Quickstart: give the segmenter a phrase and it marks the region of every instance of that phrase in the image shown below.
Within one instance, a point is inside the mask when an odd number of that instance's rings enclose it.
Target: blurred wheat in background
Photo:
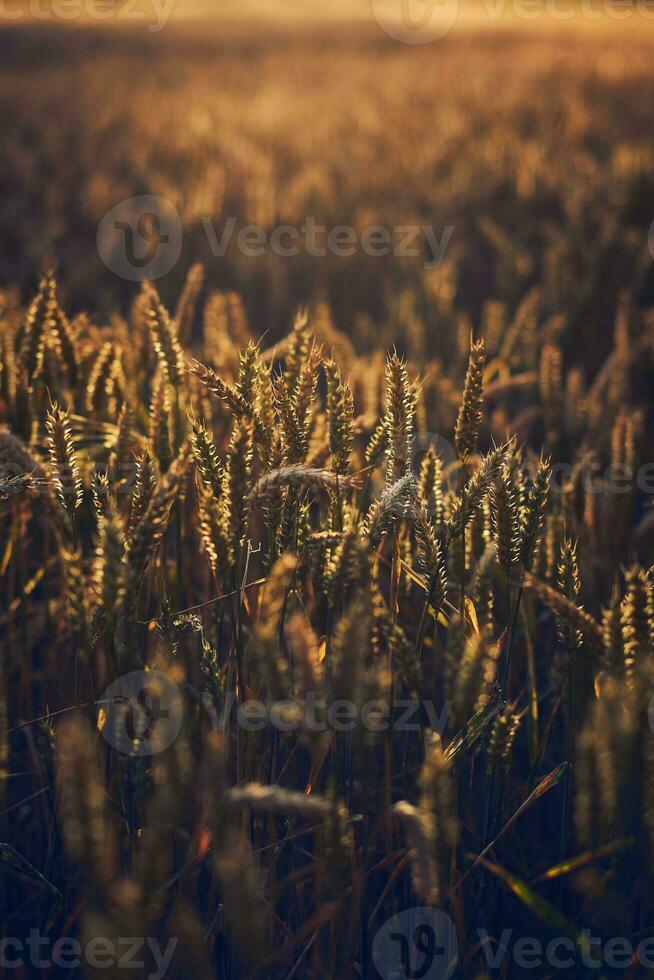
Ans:
[[[654,211],[650,37],[626,27],[619,46],[605,30],[465,29],[429,46],[397,44],[367,21],[277,20],[174,25],[158,34],[26,24],[1,32],[0,393],[0,932],[3,937],[122,941],[146,936],[172,952],[167,977],[374,978],[373,943],[384,922],[414,907],[439,909],[454,923],[460,977],[523,976],[509,956],[489,966],[488,951],[507,929],[543,943],[564,936],[575,949],[574,965],[538,975],[618,975],[588,967],[587,930],[631,943],[622,976],[647,975],[634,950],[654,932],[654,573],[653,464],[654,269],[648,234]],[[268,232],[313,218],[329,228],[453,227],[442,261],[427,269],[424,256],[245,255],[234,246],[220,259],[208,252],[204,218],[221,225],[231,216]],[[184,234],[180,260],[166,278],[136,285],[111,274],[95,248],[98,224],[124,198],[160,194],[178,211]]]

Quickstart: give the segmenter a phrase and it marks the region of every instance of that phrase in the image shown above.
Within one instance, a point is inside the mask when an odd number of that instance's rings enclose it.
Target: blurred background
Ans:
[[[530,295],[541,320],[565,315],[561,341],[571,359],[587,341],[584,357],[597,365],[608,349],[620,293],[626,289],[637,308],[651,305],[654,281],[648,235],[654,212],[652,45],[654,22],[647,6],[556,0],[444,0],[436,4],[387,0],[210,3],[206,0],[140,0],[136,8],[123,2],[3,0],[0,22],[0,281],[30,295],[41,272],[56,267],[67,309],[103,318],[130,305],[139,287],[109,270],[96,251],[97,228],[106,213],[132,195],[160,195],[178,210],[184,231],[180,260],[157,284],[165,300],[174,300],[193,262],[205,264],[207,288],[239,292],[255,331],[280,335],[300,301],[321,306],[361,349],[395,341],[420,357],[430,353],[410,346],[438,345],[491,315],[510,319]],[[233,245],[224,256],[212,256],[205,228],[207,218],[218,234],[229,217],[271,230],[283,222],[298,226],[309,216],[326,226],[387,227],[416,223],[453,231],[441,263],[430,271],[419,257],[326,256],[244,255]],[[424,43],[407,43],[401,17],[437,27]]]

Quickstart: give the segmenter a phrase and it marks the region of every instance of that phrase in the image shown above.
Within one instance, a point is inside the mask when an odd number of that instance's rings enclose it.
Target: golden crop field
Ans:
[[[422,44],[379,4],[256,4],[171,8],[154,31],[115,3],[107,23],[88,13],[65,22],[62,3],[4,3],[0,9],[0,967],[1,975],[311,980],[649,976],[654,968],[654,291],[654,27],[645,4],[602,6],[596,19],[581,0],[570,22],[547,0],[536,19],[468,0],[452,27]]]

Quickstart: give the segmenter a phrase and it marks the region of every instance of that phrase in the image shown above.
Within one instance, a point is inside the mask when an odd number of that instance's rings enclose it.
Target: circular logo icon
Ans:
[[[451,920],[443,911],[430,907],[417,907],[400,912],[387,921],[376,934],[372,949],[372,958],[377,971],[384,980],[404,980],[408,978],[422,978],[426,980],[448,980],[454,973],[458,959],[458,941],[455,928]]]
[[[458,16],[459,0],[372,0],[373,13],[378,24],[386,34],[395,40],[409,44],[423,44],[432,42],[446,35],[454,26]]]
[[[124,754],[134,756],[149,756],[164,751],[173,743],[180,731],[183,718],[183,701],[178,687],[164,672],[156,670],[138,670],[120,677],[107,688],[99,702],[100,713],[98,726],[107,742],[115,749]]]
[[[425,456],[429,449],[433,448],[439,458],[447,481],[450,479],[449,474],[453,464],[457,463],[458,455],[452,443],[438,433],[427,432],[415,436],[413,447],[413,466],[415,473],[419,472]]]
[[[127,199],[119,203],[106,214],[98,227],[97,248],[102,261],[115,275],[130,281],[151,281],[161,278],[173,269],[180,257],[183,237],[181,219],[174,205],[164,197],[145,195]]]

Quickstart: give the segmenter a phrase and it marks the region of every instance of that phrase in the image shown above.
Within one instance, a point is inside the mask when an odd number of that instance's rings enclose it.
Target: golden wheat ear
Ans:
[[[136,459],[135,470],[134,488],[131,497],[127,527],[127,538],[130,540],[144,515],[155,491],[156,483],[156,478],[153,460],[149,453],[145,451]]]
[[[354,409],[352,392],[348,383],[342,380],[339,366],[332,360],[325,362],[325,372],[327,380],[327,400],[328,440],[333,470],[340,475],[344,475],[348,473],[354,437],[353,429]]]
[[[487,498],[495,481],[505,466],[512,450],[512,443],[508,443],[493,450],[483,458],[480,464],[468,482],[457,495],[452,502],[450,508],[450,515],[445,530],[446,542],[451,541],[461,536],[477,515],[484,502]]]
[[[371,505],[366,516],[362,529],[363,534],[368,537],[372,548],[376,547],[384,533],[388,533],[392,528],[407,512],[415,493],[415,482],[412,474],[408,473],[384,489],[380,496]]]
[[[651,581],[647,572],[637,564],[628,569],[625,574],[625,593],[620,609],[625,676],[629,687],[635,684],[635,676],[651,652],[650,643],[650,624],[649,620]]]
[[[162,303],[155,297],[148,312],[148,323],[153,347],[161,370],[168,383],[175,389],[179,389],[184,372],[184,360],[181,346],[177,334],[177,325],[170,317]]]
[[[440,884],[437,867],[433,857],[435,833],[431,816],[406,800],[402,800],[393,805],[393,814],[399,819],[409,842],[408,856],[410,864],[413,889],[420,900],[434,906],[438,904],[440,893]]]
[[[498,715],[493,724],[487,747],[486,760],[486,767],[488,775],[495,770],[507,774],[512,760],[514,742],[522,719],[522,714],[513,710],[510,706],[506,706]]]
[[[95,756],[95,741],[88,725],[79,717],[60,722],[56,731],[57,762],[58,806],[66,849],[70,857],[85,870],[89,887],[103,889],[108,885],[111,872],[111,850],[104,803],[105,797]]]
[[[387,485],[393,484],[407,475],[411,469],[416,409],[416,398],[415,387],[410,383],[405,361],[395,353],[388,358],[386,366],[386,397],[387,455]]]
[[[159,373],[155,379],[149,409],[149,444],[153,455],[157,462],[160,473],[165,473],[170,466],[173,458],[171,423],[172,400],[169,386],[163,374]]]
[[[102,346],[94,359],[87,381],[84,401],[86,412],[91,415],[99,411],[102,401],[106,396],[107,388],[115,353],[115,348],[113,342],[107,341]]]
[[[540,547],[549,494],[552,468],[549,459],[541,455],[532,487],[520,511],[521,534],[520,551],[520,559],[524,569],[531,572]]]
[[[218,498],[222,495],[224,482],[224,468],[214,441],[211,435],[203,422],[196,418],[192,417],[190,439],[196,467],[205,486],[209,490]]]
[[[47,276],[41,280],[37,293],[30,305],[15,339],[15,347],[19,364],[24,370],[30,384],[40,375],[43,364],[43,360],[49,320],[48,314],[52,291],[51,277]]]
[[[177,333],[180,341],[186,344],[190,342],[192,338],[193,327],[201,294],[205,283],[205,270],[201,263],[195,263],[190,267],[175,310],[174,322],[177,328]]]
[[[517,566],[519,560],[520,544],[520,531],[517,496],[509,467],[505,465],[500,472],[490,491],[491,507],[491,528],[498,561],[508,577]]]
[[[235,418],[248,418],[251,414],[251,407],[239,392],[223,381],[214,370],[194,359],[187,361],[187,370],[189,374],[197,378],[211,394],[221,401]]]
[[[125,601],[133,604],[138,595],[148,567],[166,531],[172,508],[179,495],[190,461],[190,451],[185,445],[166,473],[161,477],[145,512],[128,544],[126,552]]]
[[[485,348],[483,339],[475,342],[471,341],[468,365],[464,384],[463,395],[455,430],[455,446],[462,462],[465,463],[474,452],[476,447],[479,431],[483,418],[482,406],[484,369],[485,365]]]
[[[71,430],[69,412],[54,402],[50,407],[46,419],[51,478],[54,488],[64,510],[70,519],[74,518],[75,512],[82,502],[82,481]]]

